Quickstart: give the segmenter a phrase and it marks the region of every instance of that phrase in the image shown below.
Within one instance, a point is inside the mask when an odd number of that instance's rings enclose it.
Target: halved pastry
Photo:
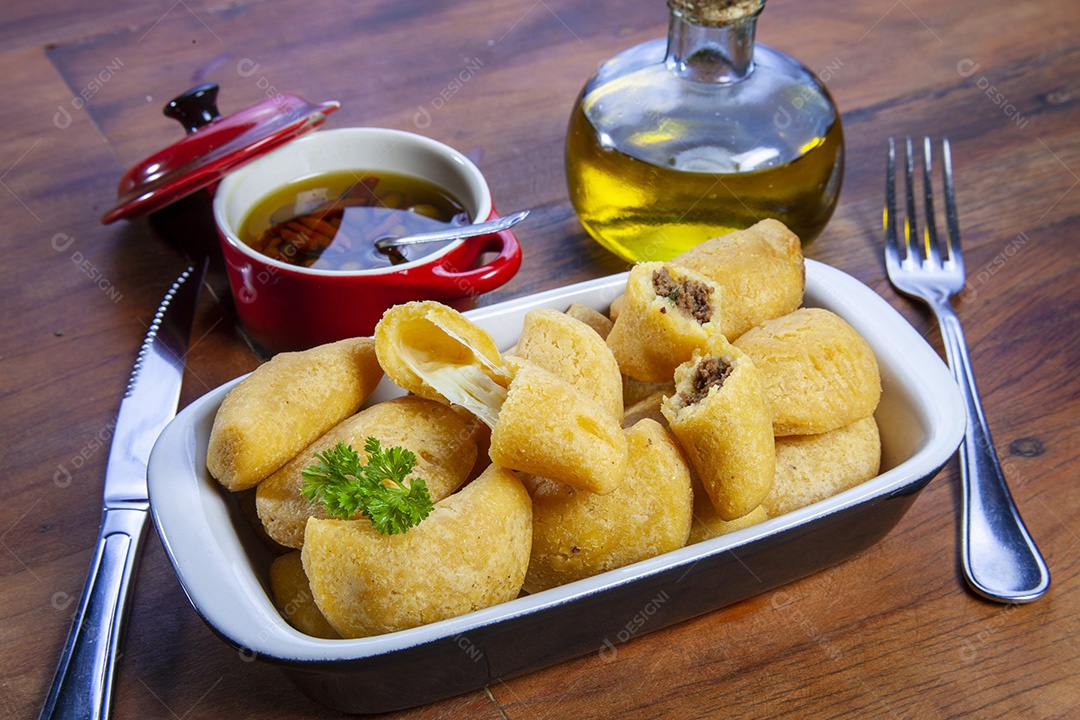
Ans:
[[[751,359],[718,334],[711,339],[708,347],[695,352],[692,358],[677,369],[675,376],[676,393],[663,401],[661,411],[668,420],[671,431],[680,442],[721,520],[730,521],[748,514],[759,505],[771,488],[775,472],[775,451],[771,419],[761,379]]]
[[[791,312],[801,306],[805,284],[804,260],[799,238],[782,223],[773,219],[765,219],[748,228],[708,240],[674,258],[672,262],[696,271],[707,277],[722,289],[724,306],[720,324],[722,333],[732,341],[759,323]]]
[[[401,305],[387,310],[376,329],[376,345],[380,359],[392,379],[415,391],[423,391],[465,408],[492,428],[489,455],[494,464],[515,470],[548,476],[575,487],[601,493],[615,489],[626,473],[626,444],[618,418],[563,379],[533,363],[511,356],[501,360],[489,335],[453,309],[431,302]]]
[[[704,346],[711,333],[720,331],[721,292],[716,284],[696,271],[672,263],[651,262],[638,264],[630,271],[621,309],[607,338],[622,373],[634,379],[651,383],[669,382],[677,366],[689,359],[694,350]]]
[[[496,344],[488,333],[452,308],[436,301],[415,301],[392,307],[386,311],[375,329],[374,338],[378,362],[393,381],[405,390],[427,398],[449,402],[463,407],[482,419],[490,427],[494,427],[494,418],[488,409],[498,407],[505,398],[505,389],[509,382],[509,375],[502,367],[500,353]]]
[[[728,521],[721,519],[699,479],[694,474],[693,479],[694,498],[693,511],[694,516],[687,544],[692,544],[715,538],[759,523],[770,518],[764,506],[760,505],[741,517]]]

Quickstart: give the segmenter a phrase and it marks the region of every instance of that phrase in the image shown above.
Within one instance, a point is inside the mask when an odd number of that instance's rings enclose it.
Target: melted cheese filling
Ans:
[[[507,397],[507,390],[490,375],[495,374],[509,383],[509,375],[502,369],[471,349],[468,344],[459,336],[429,319],[433,326],[432,331],[442,333],[458,343],[463,348],[468,349],[472,362],[468,364],[459,364],[435,357],[416,348],[401,346],[399,355],[408,367],[427,384],[452,404],[459,405],[474,414],[490,428],[494,427],[500,410]]]

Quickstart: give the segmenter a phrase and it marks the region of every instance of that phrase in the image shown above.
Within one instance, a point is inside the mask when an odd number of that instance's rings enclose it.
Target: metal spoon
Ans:
[[[459,226],[442,230],[421,233],[400,237],[385,236],[377,239],[374,244],[378,250],[385,251],[393,248],[425,243],[445,241],[495,233],[505,230],[517,224],[528,215],[530,211],[526,210],[500,218],[479,223]]]

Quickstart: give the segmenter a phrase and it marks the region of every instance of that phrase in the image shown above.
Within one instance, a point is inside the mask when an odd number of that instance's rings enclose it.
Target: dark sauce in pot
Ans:
[[[288,184],[259,201],[245,219],[240,228],[240,239],[259,252],[273,259],[294,265],[316,269],[350,271],[385,267],[415,260],[438,251],[451,242],[430,243],[380,250],[374,246],[377,239],[388,236],[397,237],[468,224],[471,218],[460,202],[437,184],[417,177],[379,171],[345,171],[308,176]]]

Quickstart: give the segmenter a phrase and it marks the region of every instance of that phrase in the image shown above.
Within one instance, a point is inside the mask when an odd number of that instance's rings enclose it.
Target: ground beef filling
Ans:
[[[691,379],[691,390],[679,392],[680,398],[685,406],[696,404],[706,397],[712,387],[721,387],[732,370],[732,366],[720,358],[708,357],[699,362]]]
[[[652,273],[652,282],[654,291],[658,297],[665,297],[672,301],[681,312],[702,324],[709,322],[712,316],[712,309],[709,302],[713,289],[703,283],[690,280],[676,281],[667,266],[663,266]]]

